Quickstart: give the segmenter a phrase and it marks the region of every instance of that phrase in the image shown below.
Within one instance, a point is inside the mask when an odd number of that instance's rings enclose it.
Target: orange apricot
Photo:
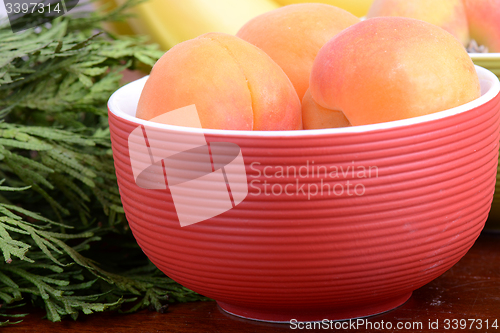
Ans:
[[[346,127],[350,126],[349,121],[341,111],[329,109],[323,107],[316,103],[312,97],[309,88],[305,94],[302,101],[302,118],[304,129],[320,129],[331,128]]]
[[[480,84],[474,65],[462,44],[451,34],[432,24],[418,20],[400,17],[379,17],[365,20],[341,32],[321,49],[316,58],[312,70],[310,82],[310,89],[313,100],[324,108],[342,111],[353,126],[377,123],[414,117],[449,109],[470,102],[480,96]]]
[[[263,50],[282,68],[292,82],[301,100],[309,86],[309,77],[313,62],[319,50],[327,41],[346,28],[360,21],[356,16],[340,8],[325,4],[311,3],[304,3],[285,6],[268,12],[258,16],[249,21],[238,31],[237,36],[255,45]]]
[[[367,15],[367,18],[386,16],[398,16],[412,18],[422,20],[438,26],[446,30],[460,40],[463,45],[467,45],[469,38],[469,33],[466,14],[464,5],[461,0],[374,0]]]
[[[471,38],[488,48],[489,52],[500,52],[500,0],[464,0]]]
[[[302,128],[300,101],[289,79],[280,67],[264,52],[253,45],[237,37],[221,33],[209,33],[176,45],[162,56],[154,66],[141,94],[137,109],[136,117],[149,120],[170,111],[194,104],[197,109],[202,128],[241,130],[294,130]]]

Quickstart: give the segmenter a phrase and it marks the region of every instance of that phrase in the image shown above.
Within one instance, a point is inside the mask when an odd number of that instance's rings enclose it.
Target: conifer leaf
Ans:
[[[88,76],[81,72],[77,74],[80,81],[85,87],[90,88],[93,84],[93,83],[92,79],[88,77]]]
[[[27,150],[31,150],[40,151],[49,150],[53,147],[51,145],[41,142],[37,140],[31,140],[28,142],[24,142],[14,139],[10,139],[0,138],[0,145],[5,146]]]
[[[151,305],[160,312],[166,302],[201,300],[207,299],[173,282],[150,263],[141,251],[128,227],[121,202],[113,163],[107,112],[107,100],[122,84],[122,70],[151,67],[163,53],[155,44],[146,44],[146,38],[117,36],[105,31],[102,26],[104,20],[124,18],[123,10],[140,2],[133,0],[107,12],[84,13],[75,18],[69,14],[53,20],[52,24],[14,34],[8,26],[0,26],[0,179],[0,237],[0,247],[5,263],[0,262],[0,299],[9,304],[0,308],[0,316],[8,315],[9,310],[22,299],[45,309],[49,320],[58,321],[65,317],[76,319],[78,315],[117,309],[128,313]],[[0,325],[8,325],[15,322],[7,317]]]

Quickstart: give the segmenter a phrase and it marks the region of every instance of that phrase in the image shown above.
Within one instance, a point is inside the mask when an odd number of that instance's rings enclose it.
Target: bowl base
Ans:
[[[358,305],[350,307],[347,306],[331,308],[301,309],[278,309],[274,310],[256,307],[248,307],[226,303],[218,301],[217,302],[221,309],[230,314],[242,318],[259,321],[279,323],[289,323],[293,319],[299,321],[321,321],[325,319],[338,321],[343,320],[347,320],[375,315],[389,311],[405,303],[410,298],[412,293],[411,292],[400,296],[387,299],[381,301],[360,306]]]

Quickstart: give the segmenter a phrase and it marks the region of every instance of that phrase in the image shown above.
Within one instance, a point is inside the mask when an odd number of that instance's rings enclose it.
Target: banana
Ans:
[[[150,0],[135,7],[130,11],[137,17],[128,20],[128,24],[136,34],[144,34],[148,35],[165,50],[183,41],[194,38],[208,32],[222,32],[234,35],[245,23],[254,17],[281,6],[272,0]],[[125,0],[106,0],[122,4]]]
[[[304,0],[276,0],[276,2],[283,6],[292,4],[312,2],[317,3],[323,3],[335,6],[346,10],[359,17],[365,16],[368,12],[371,5],[374,0],[310,0],[312,1]]]
[[[133,35],[134,33],[128,22],[122,21],[119,22],[115,21],[105,22],[103,24],[105,28],[117,34],[122,35]],[[100,11],[105,12],[109,12],[116,9],[119,5],[113,0],[96,0],[93,7]]]

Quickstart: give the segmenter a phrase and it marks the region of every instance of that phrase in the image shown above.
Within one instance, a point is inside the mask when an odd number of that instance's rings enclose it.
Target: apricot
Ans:
[[[464,0],[469,27],[470,37],[478,42],[478,44],[486,46],[490,52],[500,52],[500,0]]]
[[[254,18],[245,24],[236,35],[265,51],[284,71],[290,79],[294,86],[300,99],[302,99],[309,85],[309,77],[313,62],[319,50],[327,41],[346,28],[360,21],[356,16],[342,9],[326,4],[308,3],[285,6],[265,13]]]
[[[461,0],[374,0],[367,14],[367,18],[386,16],[400,16],[422,20],[438,26],[444,29],[459,39],[463,45],[467,45],[469,38],[469,32],[465,8]]]
[[[301,111],[301,104],[292,84],[281,68],[263,51],[251,44],[237,37],[221,33],[209,33],[176,45],[163,55],[154,66],[144,87],[138,103],[136,117],[149,120],[165,113],[195,104],[202,128],[241,130],[296,130],[302,128]]]
[[[346,127],[351,125],[345,116],[342,111],[328,109],[323,107],[316,103],[312,97],[309,88],[305,94],[302,101],[302,117],[303,125],[304,129],[320,129],[331,128]]]
[[[449,109],[470,102],[480,96],[480,86],[478,77],[471,59],[459,41],[448,32],[432,24],[418,20],[400,17],[380,17],[368,19],[348,28],[324,45],[317,55],[311,72],[310,89],[313,100],[324,108],[342,111],[352,126],[384,122],[414,117]]]

